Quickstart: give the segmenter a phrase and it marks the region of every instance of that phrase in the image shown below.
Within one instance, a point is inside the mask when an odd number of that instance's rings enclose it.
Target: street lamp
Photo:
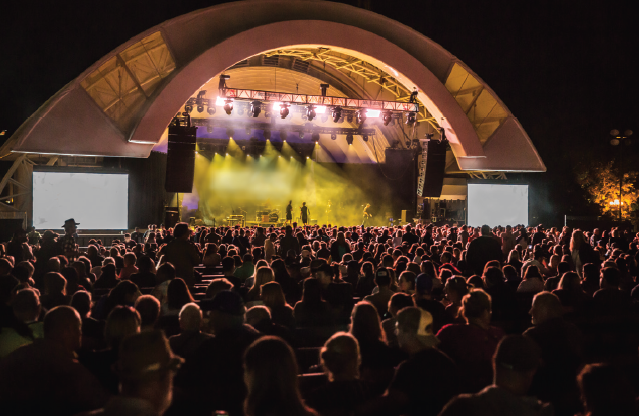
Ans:
[[[618,129],[614,129],[609,132],[613,139],[610,139],[610,144],[613,146],[617,146],[622,143],[627,146],[632,143],[630,137],[634,133],[628,129],[624,131],[622,135]],[[610,202],[610,205],[619,205],[619,221],[622,222],[622,205],[623,207],[622,197],[623,175],[624,175],[623,166],[623,155],[624,153],[623,148],[620,148],[619,168],[619,199],[614,201],[615,202]]]

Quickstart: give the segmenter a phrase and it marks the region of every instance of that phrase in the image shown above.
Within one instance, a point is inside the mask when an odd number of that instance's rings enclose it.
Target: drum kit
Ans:
[[[272,209],[265,205],[260,205],[256,212],[256,222],[262,222],[267,223],[265,222],[277,223],[279,220],[279,215],[280,211],[279,206]]]

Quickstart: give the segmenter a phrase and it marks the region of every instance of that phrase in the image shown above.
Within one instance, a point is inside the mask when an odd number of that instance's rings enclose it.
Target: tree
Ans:
[[[621,201],[619,199],[619,173],[614,168],[614,161],[606,163],[597,163],[591,164],[587,167],[583,166],[577,171],[577,180],[580,185],[587,193],[589,202],[596,204],[603,215],[608,215],[614,218],[618,218],[619,212],[619,202],[621,202],[622,220],[627,220],[631,219],[631,213],[637,206],[637,200],[639,197],[639,191],[634,187],[638,177],[637,171],[631,171],[627,172],[623,175],[622,194]]]

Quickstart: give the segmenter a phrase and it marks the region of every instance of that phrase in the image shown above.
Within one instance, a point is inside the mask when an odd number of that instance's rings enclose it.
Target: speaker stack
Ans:
[[[165,189],[168,192],[185,193],[191,193],[193,187],[197,126],[169,126]]]
[[[445,140],[422,140],[422,159],[419,168],[419,175],[417,193],[419,197],[439,198],[442,192],[446,158],[446,151],[448,142]]]

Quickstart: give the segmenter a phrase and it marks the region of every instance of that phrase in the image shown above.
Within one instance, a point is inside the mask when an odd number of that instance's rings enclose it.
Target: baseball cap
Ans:
[[[432,331],[433,318],[431,313],[423,309],[419,308],[421,315],[419,324],[417,332],[417,335],[421,342],[428,346],[435,346],[439,344],[439,340]]]
[[[142,378],[156,372],[169,369],[176,371],[185,360],[173,354],[168,341],[163,332],[159,330],[154,330],[134,334],[124,339],[121,344],[118,363],[116,363],[118,376],[122,379],[134,380]]]
[[[540,362],[541,352],[539,347],[533,339],[522,335],[510,335],[503,338],[499,343],[493,358],[495,365],[511,370],[519,372],[526,372],[537,368]]]

